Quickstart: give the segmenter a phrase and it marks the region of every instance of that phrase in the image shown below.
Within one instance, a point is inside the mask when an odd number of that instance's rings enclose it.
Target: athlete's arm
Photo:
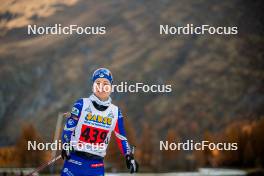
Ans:
[[[125,131],[123,121],[123,117],[121,112],[119,108],[118,113],[118,119],[115,128],[115,132],[116,140],[118,144],[119,148],[120,149],[122,154],[125,156],[127,168],[131,171],[129,172],[132,173],[138,172],[138,170],[139,166],[137,162],[134,158],[133,153],[131,153],[131,150],[127,140]]]
[[[119,148],[121,152],[124,156],[129,155],[131,152],[130,147],[127,140],[126,135],[126,133],[124,128],[123,117],[121,112],[119,108],[118,113],[118,119],[114,130],[116,138],[117,143]]]
[[[71,116],[67,118],[66,125],[65,123],[64,129],[62,133],[62,142],[65,143],[70,143],[71,137],[72,134],[76,127],[81,114],[82,109],[83,105],[83,99],[78,99],[73,106],[71,113]]]

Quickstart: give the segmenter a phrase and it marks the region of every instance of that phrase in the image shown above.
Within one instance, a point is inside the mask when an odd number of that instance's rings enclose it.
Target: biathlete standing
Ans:
[[[100,176],[104,175],[104,163],[103,159],[106,154],[106,150],[109,143],[112,131],[114,132],[118,146],[126,161],[127,166],[131,173],[134,173],[138,171],[138,164],[133,157],[133,153],[127,139],[123,123],[123,117],[120,108],[112,104],[110,96],[112,90],[111,86],[113,82],[113,78],[111,72],[105,68],[99,68],[92,74],[93,90],[93,94],[88,98],[82,98],[76,101],[72,108],[71,115],[67,119],[62,136],[62,142],[68,146],[62,150],[62,157],[65,161],[61,173],[62,176]]]

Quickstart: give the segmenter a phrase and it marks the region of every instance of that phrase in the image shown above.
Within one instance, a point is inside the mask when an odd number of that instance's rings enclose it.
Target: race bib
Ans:
[[[106,138],[109,131],[110,130],[107,130],[90,126],[86,125],[83,124],[81,130],[81,134],[79,140],[79,141],[87,143],[95,144],[99,144],[104,143]]]

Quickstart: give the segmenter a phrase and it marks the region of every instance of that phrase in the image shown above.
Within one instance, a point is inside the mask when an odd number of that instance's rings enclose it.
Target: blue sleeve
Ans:
[[[71,115],[73,115],[79,118],[80,118],[81,113],[83,105],[83,99],[78,99],[80,100],[77,100],[74,104],[72,108]]]
[[[116,140],[119,148],[122,154],[125,156],[129,154],[130,154],[130,147],[127,139],[125,130],[124,126],[123,117],[121,112],[119,108],[118,113],[118,118],[115,128],[114,132],[115,131]]]
[[[65,143],[69,143],[71,139],[71,136],[77,125],[78,121],[80,117],[83,106],[83,99],[78,99],[74,104],[72,108],[71,115],[71,116],[67,118],[66,123],[63,130],[62,135],[62,142]]]

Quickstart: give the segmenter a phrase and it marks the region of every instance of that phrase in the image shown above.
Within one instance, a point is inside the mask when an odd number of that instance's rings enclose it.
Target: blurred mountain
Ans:
[[[40,1],[35,0],[7,1],[1,0],[0,15],[0,121],[1,145],[14,142],[20,131],[23,123],[33,122],[46,139],[50,139],[54,131],[58,113],[70,110],[74,101],[80,97],[88,97],[91,91],[91,85],[90,76],[97,67],[108,67],[113,72],[115,84],[125,80],[129,83],[142,82],[146,84],[172,84],[172,93],[114,93],[113,98],[115,103],[123,108],[124,113],[133,123],[137,130],[137,135],[140,136],[142,125],[148,123],[154,128],[161,140],[168,129],[173,127],[182,138],[199,138],[207,130],[218,130],[232,121],[243,119],[258,118],[263,115],[264,99],[264,73],[263,48],[264,44],[263,29],[262,1],[237,0],[229,1],[184,0],[144,1],[140,0],[128,1],[111,0],[107,1],[84,0],[78,1],[48,0]],[[163,36],[159,35],[159,25],[164,24],[185,26],[188,22],[197,25],[207,24],[215,26],[238,26],[240,34],[231,36],[209,35]],[[34,24],[42,26],[57,24],[65,26],[72,24],[83,26],[106,26],[106,35],[47,35],[27,36],[27,24]]]

